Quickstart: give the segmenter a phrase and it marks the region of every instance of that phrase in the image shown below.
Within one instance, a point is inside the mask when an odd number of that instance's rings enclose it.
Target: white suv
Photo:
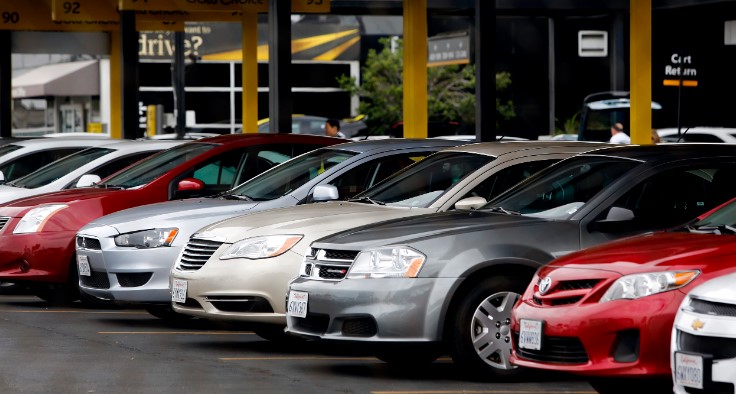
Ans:
[[[663,128],[657,130],[662,142],[686,142],[709,143],[736,143],[736,128],[706,127],[700,127],[684,128],[680,128],[680,136],[678,137],[678,128]]]

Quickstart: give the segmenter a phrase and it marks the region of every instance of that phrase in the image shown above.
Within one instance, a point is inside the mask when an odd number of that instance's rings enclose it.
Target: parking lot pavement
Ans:
[[[0,392],[35,393],[209,392],[285,393],[289,392],[312,393],[440,394],[451,393],[592,393],[590,386],[579,378],[557,375],[529,375],[523,383],[467,381],[463,379],[447,357],[427,366],[394,368],[368,355],[316,342],[293,341],[286,343],[267,342],[249,331],[226,324],[201,320],[193,320],[175,326],[167,325],[143,311],[134,309],[87,309],[80,304],[72,307],[54,307],[34,297],[25,295],[2,295],[0,299]]]

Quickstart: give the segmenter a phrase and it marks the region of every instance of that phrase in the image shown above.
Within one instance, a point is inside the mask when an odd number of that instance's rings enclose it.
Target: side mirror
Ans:
[[[85,174],[80,177],[75,186],[76,188],[88,187],[92,186],[97,183],[101,181],[101,179],[98,175],[92,174]]]
[[[333,185],[323,184],[325,185],[318,185],[313,189],[312,198],[313,201],[326,201],[335,200],[339,199],[339,193],[337,187]]]
[[[600,220],[593,223],[593,230],[605,233],[623,233],[638,230],[640,225],[636,219],[633,211],[625,208],[617,207],[611,207],[605,219]]]
[[[193,178],[186,178],[181,180],[178,184],[177,189],[178,192],[187,191],[198,191],[204,189],[205,183],[199,179]]]
[[[455,203],[454,208],[460,210],[473,210],[477,209],[481,207],[487,203],[486,199],[482,197],[470,197],[459,200]]]

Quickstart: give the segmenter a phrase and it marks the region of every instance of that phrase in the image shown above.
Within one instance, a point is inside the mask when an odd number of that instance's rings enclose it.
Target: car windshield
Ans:
[[[581,208],[597,194],[624,174],[641,163],[637,161],[603,157],[582,156],[566,160],[513,189],[487,204],[482,209],[519,214],[535,217],[554,219],[567,219]]]
[[[98,158],[115,151],[108,148],[93,147],[81,151],[60,159],[8,184],[12,186],[27,188],[37,188],[48,184],[70,173],[76,169]]]
[[[7,144],[3,146],[0,146],[0,156],[4,155],[22,148],[22,146],[11,144]]]
[[[496,158],[490,156],[464,152],[438,152],[389,178],[375,187],[355,197],[366,197],[392,206],[413,207],[426,207],[472,172],[484,166]]]
[[[275,199],[287,194],[296,189],[358,153],[332,149],[319,149],[288,161],[228,192],[229,195],[244,196],[256,201],[262,201]]]
[[[692,224],[688,228],[693,232],[701,232],[725,234],[732,234],[736,233],[736,199],[715,211],[706,217]]]
[[[98,184],[99,187],[116,187],[129,188],[142,186],[161,176],[176,167],[218,146],[215,144],[195,142],[190,142],[167,150],[154,155],[119,173]]]

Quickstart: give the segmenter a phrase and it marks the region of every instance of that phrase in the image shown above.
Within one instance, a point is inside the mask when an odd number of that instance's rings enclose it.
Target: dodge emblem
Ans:
[[[550,277],[544,277],[539,283],[539,290],[540,294],[544,295],[550,289],[552,281]]]

